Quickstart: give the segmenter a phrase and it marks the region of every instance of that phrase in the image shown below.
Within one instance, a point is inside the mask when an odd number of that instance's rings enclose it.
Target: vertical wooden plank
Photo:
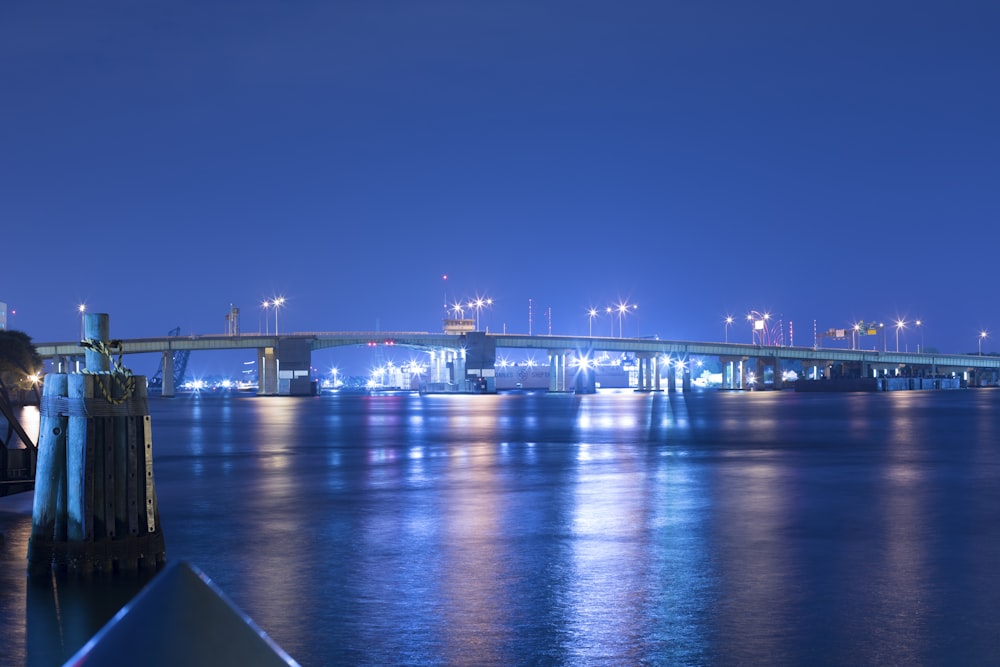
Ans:
[[[95,507],[100,505],[100,498],[96,495],[99,478],[96,470],[98,445],[98,424],[97,419],[89,416],[86,418],[87,432],[85,452],[83,494],[83,506],[84,540],[93,541],[95,534]],[[94,387],[93,382],[93,376],[85,375],[85,400],[92,400]]]
[[[114,539],[116,535],[116,510],[115,506],[116,496],[116,490],[115,486],[116,478],[115,433],[114,435],[115,417],[105,417],[101,419],[103,428],[104,468],[104,534],[109,538]],[[111,381],[105,376],[103,382]]]
[[[112,439],[114,465],[113,469],[114,505],[114,535],[123,538],[129,534],[128,521],[129,506],[128,501],[128,456],[127,417],[121,416],[116,416],[109,419],[113,434]],[[111,388],[110,394],[115,404],[119,406],[127,397],[125,393],[126,389],[123,385],[126,379],[120,375],[108,377]]]
[[[156,504],[155,489],[153,475],[152,444],[151,421],[149,415],[144,415],[143,420],[143,426],[144,444],[143,448],[144,464],[144,495],[146,514],[147,533],[153,533],[157,530],[158,510]]]
[[[55,411],[56,399],[67,395],[68,387],[66,374],[50,374],[46,378],[43,390],[42,405],[43,412],[40,419],[38,443],[38,453],[35,476],[35,490],[33,500],[32,524],[28,558],[29,563],[46,564],[50,562],[53,554],[49,544],[57,539],[57,525],[59,521],[59,495],[66,464],[66,431],[63,417]]]
[[[67,538],[72,541],[81,541],[89,534],[86,528],[84,517],[88,515],[85,500],[87,484],[86,466],[88,443],[92,442],[89,421],[83,412],[82,407],[87,391],[87,375],[73,374],[68,377],[68,398],[70,409],[67,428],[66,480],[67,496],[66,502],[67,516]]]
[[[127,462],[127,528],[129,536],[137,536],[139,532],[138,522],[139,520],[138,463],[137,417],[131,414],[126,420]]]

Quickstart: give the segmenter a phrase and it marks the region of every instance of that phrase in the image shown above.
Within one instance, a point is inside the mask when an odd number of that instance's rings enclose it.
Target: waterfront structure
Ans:
[[[500,334],[472,331],[461,333],[396,332],[320,332],[273,335],[252,334],[145,338],[121,341],[122,354],[157,353],[163,354],[163,396],[174,395],[172,360],[176,351],[257,349],[260,395],[316,393],[318,384],[311,377],[311,351],[346,346],[399,346],[423,351],[429,355],[428,378],[424,385],[428,391],[491,392],[496,390],[496,353],[503,349],[536,350],[547,356],[550,373],[548,391],[575,391],[580,366],[587,367],[599,353],[635,360],[635,379],[629,385],[640,391],[666,390],[689,389],[692,381],[691,360],[714,359],[722,366],[721,386],[726,389],[784,388],[788,368],[808,369],[807,377],[827,382],[826,388],[838,389],[834,379],[877,379],[874,389],[894,389],[898,378],[921,380],[919,388],[935,388],[934,381],[956,379],[965,386],[997,385],[1000,380],[1000,357],[912,352],[810,348],[786,346],[610,337]],[[83,354],[79,342],[36,344],[39,355],[52,361],[57,370]],[[596,380],[590,374],[585,391]],[[937,389],[951,384],[938,382]]]

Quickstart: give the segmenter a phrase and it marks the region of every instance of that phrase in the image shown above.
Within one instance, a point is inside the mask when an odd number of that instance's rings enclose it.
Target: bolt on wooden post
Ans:
[[[55,570],[87,573],[162,567],[165,562],[164,540],[160,526],[153,473],[151,424],[146,391],[146,379],[111,361],[115,343],[109,340],[108,314],[85,314],[86,371],[80,373],[47,375],[41,400],[37,471],[31,536],[28,549],[29,573],[38,574]]]

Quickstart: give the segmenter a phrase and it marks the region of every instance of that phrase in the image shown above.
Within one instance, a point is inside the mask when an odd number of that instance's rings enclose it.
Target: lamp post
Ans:
[[[922,353],[924,350],[924,337],[922,325],[922,320],[918,319],[915,321],[915,325],[920,332],[921,338],[921,343],[918,352]]]
[[[979,334],[978,338],[979,350],[979,356],[982,356],[982,342],[988,335],[988,331],[982,330]]]
[[[595,308],[591,307],[587,312],[589,319],[589,336],[592,337],[593,335],[593,319],[597,316],[598,312]]]
[[[265,335],[269,335],[269,323],[267,315],[267,311],[271,304],[270,301],[265,299],[261,304],[261,306],[264,312],[264,321]]]
[[[852,326],[852,350],[856,349],[856,343],[857,335],[860,330],[860,324],[856,323]]]
[[[605,310],[609,317],[610,329],[610,336],[612,337],[614,336],[613,329],[613,318],[611,317],[613,310],[609,305]]]
[[[899,333],[901,329],[905,328],[905,321],[899,319],[895,322],[896,336],[896,352],[899,353]]]
[[[728,332],[730,327],[733,323],[734,319],[731,315],[727,315],[724,321],[725,329],[725,343],[729,344],[728,343]]]
[[[85,336],[85,318],[86,304],[82,303],[78,305],[78,312],[80,313],[81,321],[81,326],[80,341],[84,340]]]
[[[492,299],[485,299],[477,296],[475,300],[470,300],[466,306],[470,309],[475,309],[476,315],[476,330],[480,331],[480,313],[483,308],[492,305]]]
[[[626,302],[619,302],[616,306],[619,318],[619,338],[623,337],[623,317],[629,310],[631,306]]]
[[[751,344],[755,344],[754,335],[756,334],[759,341],[757,344],[763,346],[770,343],[768,333],[768,321],[770,318],[770,313],[761,313],[753,309],[747,316],[747,320],[751,325]]]
[[[283,305],[285,301],[285,297],[277,297],[273,300],[272,304],[275,310],[275,335],[277,336],[279,332],[278,319],[278,312],[279,308]]]

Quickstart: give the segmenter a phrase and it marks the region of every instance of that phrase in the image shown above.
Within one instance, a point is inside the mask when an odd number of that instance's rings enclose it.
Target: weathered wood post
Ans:
[[[159,567],[165,562],[164,540],[160,528],[152,465],[152,443],[145,377],[135,376],[119,362],[113,365],[108,337],[108,314],[86,314],[85,319],[86,372],[47,376],[40,408],[39,458],[28,559],[30,573],[43,573],[54,568],[81,572],[123,570]]]

